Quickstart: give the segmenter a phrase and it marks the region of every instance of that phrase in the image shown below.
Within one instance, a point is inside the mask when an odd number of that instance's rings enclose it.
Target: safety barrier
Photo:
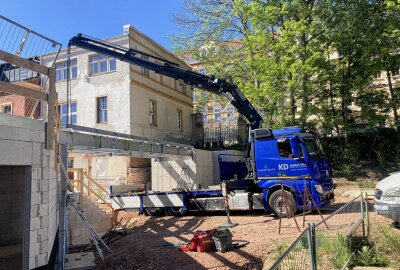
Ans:
[[[353,250],[353,246],[357,241],[358,238],[365,238],[369,231],[368,206],[363,194],[361,194],[337,209],[332,209],[334,212],[316,224],[310,224],[277,260],[270,268],[272,270],[297,270],[310,269],[314,270],[319,269],[345,269],[354,255]]]

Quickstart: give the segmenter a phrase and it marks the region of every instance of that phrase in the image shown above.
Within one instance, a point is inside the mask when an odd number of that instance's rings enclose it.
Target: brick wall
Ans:
[[[20,116],[29,117],[34,106],[35,102],[35,100],[22,96],[14,95],[1,95],[0,98],[0,105],[5,104],[9,104],[9,102],[12,106],[12,114],[15,115]],[[33,117],[37,119],[39,117],[40,107],[39,105],[38,105],[33,116]]]

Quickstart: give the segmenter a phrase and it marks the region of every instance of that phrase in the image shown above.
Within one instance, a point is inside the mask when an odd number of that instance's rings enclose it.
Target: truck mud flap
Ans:
[[[252,206],[254,210],[263,209],[265,209],[264,204],[263,198],[263,194],[261,193],[257,193],[252,195]]]

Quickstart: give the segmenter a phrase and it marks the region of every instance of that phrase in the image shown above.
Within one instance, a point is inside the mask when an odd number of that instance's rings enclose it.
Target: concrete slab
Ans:
[[[345,192],[340,196],[345,197],[349,197],[354,198],[358,196],[362,192],[366,193],[368,197],[373,197],[374,195],[375,190],[373,189],[366,189],[354,188],[356,189],[352,189]]]
[[[84,253],[80,253],[68,254],[67,256],[68,260],[65,264],[65,270],[75,270],[92,269],[96,266],[95,261],[95,257],[93,252],[86,252]]]
[[[31,118],[22,117],[13,115],[5,114],[1,114],[0,117],[0,126],[7,126],[20,128],[43,131],[45,126],[45,124],[43,120],[30,119]]]

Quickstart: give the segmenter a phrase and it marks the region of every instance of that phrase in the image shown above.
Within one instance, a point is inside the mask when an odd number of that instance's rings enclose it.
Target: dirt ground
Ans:
[[[239,225],[231,229],[234,242],[243,243],[249,242],[248,244],[225,253],[215,252],[200,253],[179,251],[174,245],[181,243],[188,243],[197,230],[206,230],[215,228],[227,221],[223,213],[210,215],[205,213],[186,216],[179,218],[167,216],[161,217],[138,216],[137,213],[121,213],[120,217],[130,218],[128,235],[114,242],[110,246],[112,253],[106,255],[105,263],[99,261],[96,269],[262,269],[264,261],[273,261],[273,251],[282,243],[290,243],[300,234],[293,219],[282,219],[283,227],[280,236],[278,232],[279,220],[271,214],[260,211],[255,212],[233,212],[231,220]],[[323,212],[324,217],[351,199],[340,196],[344,191],[356,188],[352,186],[340,186],[335,190],[336,202]],[[319,221],[320,217],[317,212],[306,216],[306,222]],[[302,216],[298,216],[297,221],[302,231]]]

